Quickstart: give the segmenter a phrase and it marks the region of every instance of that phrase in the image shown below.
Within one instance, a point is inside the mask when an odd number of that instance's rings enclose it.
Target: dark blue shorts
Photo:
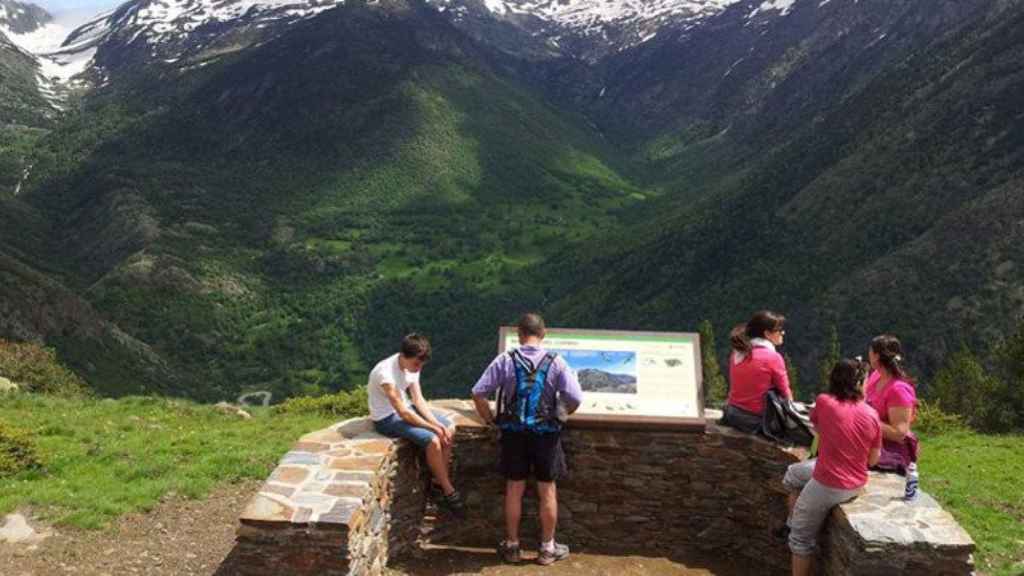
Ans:
[[[374,429],[380,434],[393,438],[406,438],[421,448],[424,448],[432,442],[437,435],[428,429],[414,426],[404,421],[398,413],[393,414],[379,421],[374,421]],[[436,419],[445,427],[451,427],[452,423],[450,419],[442,413],[436,410],[431,410]]]
[[[538,482],[554,482],[567,471],[561,443],[561,432],[539,433],[502,431],[500,443],[499,470],[507,480],[516,481],[526,480],[532,473]]]

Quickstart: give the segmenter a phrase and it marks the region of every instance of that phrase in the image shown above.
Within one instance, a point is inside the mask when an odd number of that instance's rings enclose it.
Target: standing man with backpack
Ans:
[[[555,543],[554,536],[557,519],[557,496],[555,482],[565,469],[561,440],[562,421],[566,415],[575,411],[582,401],[582,392],[576,375],[562,358],[540,347],[546,333],[544,321],[539,314],[527,313],[520,318],[517,328],[520,347],[495,357],[471,391],[477,412],[489,424],[497,424],[501,431],[499,467],[506,479],[505,506],[506,539],[499,544],[498,552],[505,562],[518,563],[520,559],[519,528],[526,482],[532,471],[537,481],[541,530],[541,542],[537,563],[547,565],[569,556],[568,546]],[[497,391],[497,415],[492,411],[488,399]]]

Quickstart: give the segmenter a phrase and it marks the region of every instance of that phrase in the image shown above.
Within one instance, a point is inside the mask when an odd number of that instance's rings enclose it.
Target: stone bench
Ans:
[[[404,441],[394,441],[375,434],[368,419],[353,419],[301,438],[244,510],[229,573],[250,576],[277,574],[380,574],[388,561],[422,544],[492,546],[502,533],[502,501],[504,482],[495,471],[497,452],[495,432],[481,423],[467,401],[440,401],[432,405],[451,414],[457,426],[452,466],[454,479],[466,501],[467,517],[461,521],[424,519],[428,476],[417,450]],[[581,419],[570,422],[563,439],[571,475],[559,481],[559,538],[579,549],[615,553],[673,553],[681,550],[740,558],[757,566],[759,573],[787,573],[789,552],[771,533],[786,520],[785,493],[780,481],[788,465],[804,457],[804,450],[784,448],[756,437],[709,423],[702,431],[620,424],[614,428]],[[902,501],[902,478],[873,474],[863,496],[837,508],[829,520],[818,565],[825,573],[855,576],[918,574],[931,576],[972,574],[973,541],[926,493],[912,505]],[[522,534],[527,545],[538,531],[535,495],[528,489]]]
[[[899,574],[929,576],[964,575],[972,573],[974,542],[950,514],[946,511],[927,493],[921,492],[914,502],[904,502],[904,478],[893,474],[881,474],[872,472],[864,494],[851,502],[838,506],[831,515],[821,556],[824,573],[836,575],[866,576]]]

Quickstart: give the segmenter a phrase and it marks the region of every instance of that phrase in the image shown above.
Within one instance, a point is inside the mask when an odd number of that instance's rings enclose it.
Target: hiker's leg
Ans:
[[[793,510],[799,495],[803,488],[812,479],[816,459],[812,459],[796,463],[789,466],[784,476],[783,483],[788,492],[787,501],[788,515],[792,516]]]
[[[437,410],[431,410],[434,416],[442,426],[448,430],[450,438],[454,439],[455,427],[453,423],[449,417],[443,413]],[[454,441],[442,445],[442,459],[446,468],[450,470]],[[440,484],[440,480],[435,479],[435,482],[444,490]],[[448,494],[449,492],[445,490],[444,493]]]
[[[556,484],[553,482],[537,482],[537,489],[539,500],[539,512],[541,528],[541,542],[547,542],[553,540],[557,521],[557,511],[558,513]]]
[[[793,553],[792,556],[792,576],[810,576],[811,572],[813,556],[806,556]]]
[[[504,503],[505,507],[506,540],[510,542],[518,542],[519,538],[519,531],[522,508],[522,500],[526,485],[526,480],[507,480],[506,484],[505,499]]]
[[[433,476],[445,495],[452,494],[455,490],[450,481],[446,453],[439,438],[431,432],[432,438],[425,448],[426,458],[428,466]]]

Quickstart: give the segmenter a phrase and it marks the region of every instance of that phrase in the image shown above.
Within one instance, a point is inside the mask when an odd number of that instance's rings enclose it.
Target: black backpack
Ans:
[[[799,411],[792,401],[778,393],[774,388],[765,393],[765,406],[761,428],[759,432],[768,438],[778,443],[811,447],[814,438],[809,417]]]

